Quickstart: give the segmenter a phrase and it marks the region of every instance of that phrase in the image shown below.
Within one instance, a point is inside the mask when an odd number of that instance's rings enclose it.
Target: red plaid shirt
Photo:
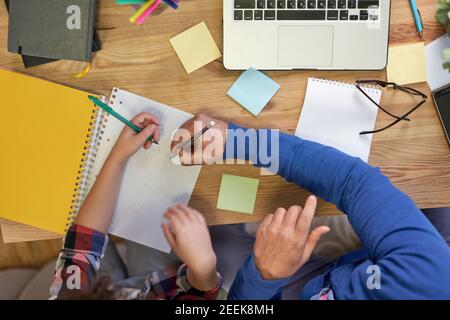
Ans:
[[[92,229],[79,225],[75,225],[70,228],[66,236],[63,247],[56,265],[55,278],[50,289],[51,299],[55,299],[71,292],[86,293],[90,291],[97,281],[100,264],[105,251],[108,240],[107,235]],[[174,268],[168,268],[151,272],[146,278],[143,289],[125,288],[118,289],[117,296],[123,299],[153,299],[176,300],[211,300],[216,299],[221,287],[221,278],[218,274],[219,282],[213,290],[206,292],[199,291],[191,287],[186,277],[187,265],[181,265],[178,269]]]

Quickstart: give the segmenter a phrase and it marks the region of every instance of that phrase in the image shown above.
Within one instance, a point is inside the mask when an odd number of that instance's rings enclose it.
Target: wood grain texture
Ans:
[[[32,241],[43,240],[47,240],[62,239],[63,235],[44,230],[30,226],[18,223],[8,220],[0,218],[0,227],[2,238],[4,243],[12,243]]]
[[[312,71],[268,72],[269,76],[281,85],[281,89],[259,117],[255,118],[225,94],[241,72],[225,70],[220,59],[188,75],[167,40],[199,22],[205,21],[219,47],[222,48],[222,0],[183,0],[180,9],[176,11],[168,10],[160,16],[152,17],[142,26],[133,26],[127,21],[133,10],[127,6],[116,6],[112,0],[99,1],[97,28],[104,49],[95,55],[92,72],[80,81],[72,76],[83,68],[82,62],[62,61],[24,70],[20,57],[6,51],[7,29],[7,15],[3,3],[0,4],[0,60],[2,66],[28,73],[109,96],[112,87],[116,86],[192,113],[201,111],[236,122],[244,126],[277,128],[292,134],[297,124],[304,98],[308,76],[349,82],[367,78],[386,79],[385,71],[361,72],[328,72]],[[381,168],[384,173],[389,176],[395,185],[405,192],[422,208],[450,206],[450,151],[431,99],[412,117],[412,124],[403,124],[374,137],[370,163]],[[223,166],[203,167],[194,191],[190,205],[204,213],[209,224],[233,223],[259,220],[279,207],[302,203],[307,196],[307,192],[274,176],[265,176],[261,178],[254,215],[245,215],[217,210],[216,204],[221,175],[227,173],[257,178],[259,171],[251,166]],[[419,41],[407,0],[393,0],[390,39],[392,45]],[[434,16],[437,0],[417,0],[424,20],[426,43],[443,34],[442,28],[435,21]],[[411,108],[411,98],[385,91],[382,102],[397,113]],[[337,208],[321,201],[318,214],[338,214]],[[431,95],[426,82],[412,86]],[[380,112],[377,127],[391,120]]]
[[[62,239],[57,240],[45,240],[30,242],[22,242],[11,244],[7,244],[0,242],[0,270],[9,268],[24,267],[31,267],[38,268],[57,256],[62,246]]]

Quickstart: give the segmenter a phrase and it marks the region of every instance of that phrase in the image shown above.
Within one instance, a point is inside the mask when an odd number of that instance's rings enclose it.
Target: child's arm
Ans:
[[[87,293],[96,281],[98,269],[108,240],[106,233],[110,225],[123,174],[127,160],[143,146],[146,150],[152,145],[147,140],[149,136],[154,135],[154,140],[159,141],[159,122],[152,116],[144,112],[131,121],[145,130],[138,134],[126,126],[122,132],[117,142],[105,163],[91,191],[80,209],[75,225],[71,226],[66,235],[63,249],[60,254],[56,265],[55,278],[50,289],[51,298],[69,298],[78,293]]]
[[[100,174],[81,208],[76,220],[76,224],[85,226],[103,233],[108,231],[114,211],[119,191],[122,178],[128,159],[138,151],[142,146],[146,149],[151,148],[151,143],[147,141],[148,137],[154,134],[154,140],[159,140],[159,123],[157,119],[148,113],[142,113],[131,121],[143,129],[138,135],[130,127],[125,127],[110,154],[105,162]]]
[[[191,286],[199,291],[206,292],[213,292],[217,293],[220,288],[220,278],[217,273],[216,266],[216,256],[213,250],[209,233],[204,217],[200,213],[193,209],[183,205],[179,205],[168,209],[164,216],[169,220],[169,224],[164,223],[162,226],[164,233],[175,254],[187,265],[187,280]],[[211,294],[206,296],[213,296]]]

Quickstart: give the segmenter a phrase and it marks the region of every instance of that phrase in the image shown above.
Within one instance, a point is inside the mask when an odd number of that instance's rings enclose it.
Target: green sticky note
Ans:
[[[222,177],[220,190],[218,198],[217,208],[220,209],[239,212],[249,214],[253,214],[256,198],[259,183],[258,179],[237,176],[225,174]]]

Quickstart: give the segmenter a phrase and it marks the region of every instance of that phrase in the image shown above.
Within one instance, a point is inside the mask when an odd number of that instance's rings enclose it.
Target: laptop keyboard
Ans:
[[[283,21],[346,21],[379,21],[379,4],[380,0],[234,0],[234,20],[253,21],[253,20],[262,21],[260,20],[272,21],[276,20]]]

